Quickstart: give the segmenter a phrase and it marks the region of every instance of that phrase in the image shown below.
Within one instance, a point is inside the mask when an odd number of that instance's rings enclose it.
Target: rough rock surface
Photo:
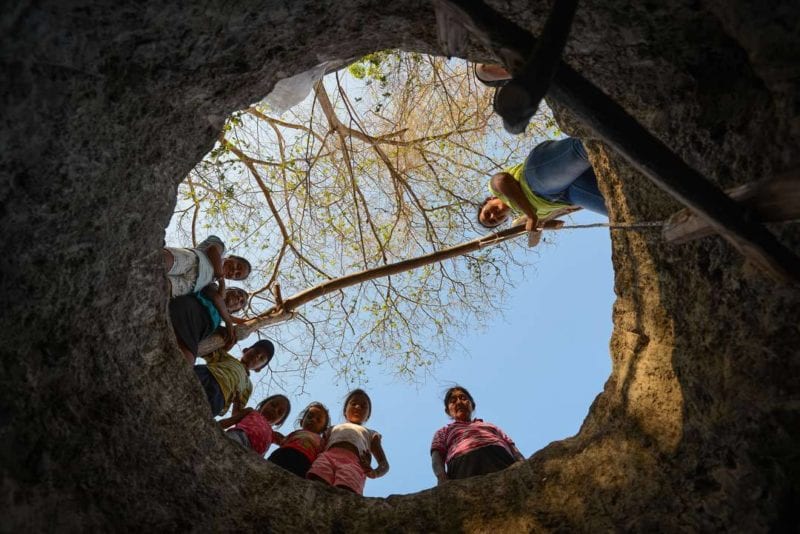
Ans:
[[[286,532],[625,531],[798,531],[800,520],[800,291],[765,280],[723,241],[713,236],[682,247],[665,245],[652,233],[612,233],[617,297],[610,351],[614,369],[577,436],[552,444],[506,472],[409,495],[367,500],[300,481],[233,448],[207,419],[199,386],[180,358],[167,330],[159,251],[179,180],[212,145],[223,116],[264,96],[276,80],[326,60],[394,46],[428,52],[436,51],[434,18],[428,1],[109,2],[64,0],[60,2],[20,2],[0,13],[3,114],[0,192],[0,268],[3,298],[0,406],[0,530],[205,530]],[[795,0],[676,2],[588,0],[581,3],[566,58],[694,166],[725,188],[797,165],[800,134],[800,7]],[[659,220],[679,207],[597,140],[587,143],[615,221]],[[523,26],[538,32],[548,3],[512,0],[492,3]],[[775,227],[785,244],[800,250],[798,226]],[[557,117],[568,131],[592,138],[560,108]],[[476,45],[468,56],[489,59]]]

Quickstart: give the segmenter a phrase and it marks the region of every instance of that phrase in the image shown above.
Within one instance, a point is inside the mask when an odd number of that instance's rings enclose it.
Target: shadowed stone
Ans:
[[[201,530],[288,532],[761,531],[798,528],[800,509],[800,295],[796,288],[774,285],[752,269],[722,240],[714,236],[676,247],[638,232],[612,232],[616,300],[610,351],[612,373],[577,435],[552,444],[507,471],[409,495],[370,500],[299,480],[235,448],[208,419],[200,387],[180,356],[165,322],[165,290],[159,250],[175,202],[177,183],[214,144],[221,118],[265,96],[278,79],[306,70],[318,62],[393,47],[435,53],[435,19],[429,2],[377,1],[217,3],[63,1],[57,3],[21,3],[0,13],[3,114],[0,160],[0,272],[3,295],[0,407],[0,530]],[[590,1],[580,3],[564,58],[700,171],[724,189],[793,167],[800,142],[799,4],[790,1],[675,3]],[[614,221],[663,220],[679,207],[599,142],[586,142]],[[494,7],[538,34],[550,3],[512,1]],[[800,227],[773,227],[795,253],[800,247]],[[561,126],[574,135],[585,134],[566,109],[554,109]],[[492,60],[473,43],[466,54],[474,60]]]

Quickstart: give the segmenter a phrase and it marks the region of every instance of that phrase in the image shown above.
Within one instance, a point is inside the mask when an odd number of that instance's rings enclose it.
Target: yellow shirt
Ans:
[[[544,218],[555,211],[571,205],[566,203],[549,201],[535,194],[530,188],[523,175],[524,167],[524,163],[522,163],[504,170],[504,171],[513,177],[520,185],[527,200],[536,211],[537,217]],[[501,200],[505,204],[517,212],[524,213],[522,209],[513,203],[509,198],[494,190],[490,179],[488,186],[490,193]]]
[[[221,349],[202,357],[206,360],[208,369],[220,386],[224,399],[224,405],[221,415],[227,412],[233,400],[235,393],[239,393],[242,406],[246,404],[252,392],[252,384],[249,378],[249,372],[240,361]]]

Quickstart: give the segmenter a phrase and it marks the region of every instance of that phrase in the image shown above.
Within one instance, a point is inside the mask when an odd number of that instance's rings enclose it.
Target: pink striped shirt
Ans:
[[[513,448],[515,443],[499,428],[491,423],[487,423],[480,419],[475,419],[470,422],[463,422],[455,421],[435,432],[431,445],[431,451],[437,451],[444,457],[447,464],[455,457],[485,446],[494,445],[499,445],[506,449],[513,458],[514,456]]]
[[[233,428],[243,430],[247,436],[253,450],[262,457],[273,442],[274,436],[272,426],[258,411],[254,410],[249,413],[237,424]]]

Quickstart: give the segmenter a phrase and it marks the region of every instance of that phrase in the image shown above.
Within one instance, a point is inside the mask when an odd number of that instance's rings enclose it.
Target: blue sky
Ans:
[[[388,375],[378,367],[370,368],[365,386],[373,401],[373,414],[367,426],[381,432],[391,469],[384,478],[366,481],[365,496],[375,496],[409,493],[432,487],[435,483],[430,466],[429,445],[434,432],[449,421],[443,411],[442,394],[450,384],[458,383],[468,388],[479,404],[475,415],[502,427],[528,457],[549,443],[576,434],[592,402],[601,391],[610,371],[609,342],[612,324],[613,282],[608,229],[599,228],[547,233],[546,237],[556,242],[520,252],[535,255],[534,267],[515,275],[517,287],[508,300],[503,315],[497,314],[491,323],[462,340],[468,352],[451,353],[422,384],[411,384]],[[323,366],[313,375],[306,388],[311,394],[292,398],[294,412],[282,430],[287,431],[299,410],[312,400],[319,400],[330,408],[334,422],[341,422],[342,401],[349,388],[344,382],[337,383],[333,371]],[[604,221],[599,215],[579,212],[570,219],[575,224]]]
[[[475,415],[502,427],[527,457],[551,442],[576,434],[594,398],[600,393],[610,373],[609,341],[612,327],[613,275],[608,228],[545,232],[545,242],[533,249],[518,248],[516,255],[533,265],[513,271],[512,280],[516,287],[490,322],[479,326],[460,338],[463,349],[455,349],[428,373],[413,384],[396,376],[377,364],[367,367],[365,388],[373,399],[373,414],[367,426],[381,432],[391,469],[384,478],[367,481],[365,495],[373,497],[415,492],[435,485],[430,466],[429,445],[434,432],[449,421],[443,410],[442,396],[447,387],[457,383],[469,389],[479,405]],[[352,385],[338,378],[334,369],[323,362],[308,379],[303,390],[310,393],[296,396],[300,379],[271,381],[268,376],[252,375],[257,386],[249,404],[253,406],[267,395],[280,392],[289,395],[294,409],[281,431],[288,434],[300,410],[311,401],[321,401],[330,408],[334,424],[341,421],[342,400]],[[607,221],[604,217],[587,212],[579,212],[566,220],[573,225]],[[170,245],[180,245],[173,220],[166,234]],[[305,339],[277,339],[300,352]],[[238,357],[243,349],[256,337],[241,342],[230,352]],[[265,336],[278,333],[265,329]],[[276,388],[282,383],[287,391]]]

